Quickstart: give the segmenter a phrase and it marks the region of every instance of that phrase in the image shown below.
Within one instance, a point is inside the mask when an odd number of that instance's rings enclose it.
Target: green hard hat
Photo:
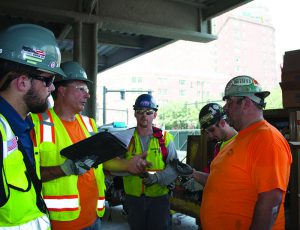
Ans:
[[[262,88],[258,82],[253,78],[249,76],[241,75],[243,76],[238,76],[230,80],[227,84],[225,88],[225,93],[223,99],[224,100],[228,99],[229,97],[236,96],[246,96],[248,97],[255,102],[259,104],[263,104],[264,98],[265,98],[271,93],[268,91],[262,91]]]
[[[60,67],[61,59],[61,54],[56,41],[54,34],[49,30],[43,27],[37,25],[31,24],[19,24],[10,27],[0,33],[0,58],[14,62],[20,63],[25,65],[34,67],[38,70],[55,74],[63,78],[65,75]]]
[[[64,79],[58,79],[54,82],[70,81],[79,80],[79,81],[83,81],[89,83],[94,83],[88,79],[85,71],[78,62],[70,61],[66,61],[68,62],[63,62],[61,65],[61,67],[66,76]]]

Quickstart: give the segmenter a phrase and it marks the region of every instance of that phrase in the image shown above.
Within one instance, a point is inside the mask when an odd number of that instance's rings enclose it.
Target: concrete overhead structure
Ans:
[[[10,0],[8,1],[0,1],[0,30],[15,23],[34,23],[48,28],[54,32],[62,52],[63,61],[73,60],[79,62],[85,69],[89,79],[95,82],[98,73],[138,56],[178,40],[185,40],[199,42],[208,42],[218,38],[212,34],[211,23],[210,19],[252,0],[53,0],[49,1],[27,0]],[[91,90],[91,98],[87,105],[85,113],[90,116],[95,117],[96,111],[96,83]]]

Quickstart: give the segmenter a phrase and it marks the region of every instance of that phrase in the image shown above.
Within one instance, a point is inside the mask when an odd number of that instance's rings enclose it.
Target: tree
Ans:
[[[267,104],[266,105],[266,109],[278,109],[283,108],[282,101],[282,91],[280,87],[281,86],[278,86],[271,90],[271,94],[265,100]]]
[[[171,102],[166,105],[162,106],[158,113],[159,123],[165,126],[165,129],[190,129],[199,128],[199,123],[198,119],[199,109],[196,108],[196,104],[188,104],[184,102]]]

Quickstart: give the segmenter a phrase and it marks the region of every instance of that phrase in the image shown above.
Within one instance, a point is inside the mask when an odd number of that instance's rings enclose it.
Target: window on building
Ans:
[[[186,84],[186,80],[179,80],[179,85],[185,85]]]
[[[167,95],[168,90],[167,89],[163,89],[159,88],[157,92],[158,92],[158,95]]]
[[[186,96],[186,90],[181,89],[179,92],[179,95],[182,96]]]
[[[131,82],[134,83],[142,83],[143,82],[143,78],[141,77],[137,77],[135,76],[131,78]]]

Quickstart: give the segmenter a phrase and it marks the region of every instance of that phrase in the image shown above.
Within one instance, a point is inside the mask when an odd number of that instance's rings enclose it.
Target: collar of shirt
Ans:
[[[32,122],[27,116],[25,120],[24,121],[21,117],[17,112],[5,99],[0,96],[0,112],[6,119],[10,125],[14,132],[16,136],[20,136],[20,134],[22,134],[26,132],[29,132],[33,127],[34,126]]]

